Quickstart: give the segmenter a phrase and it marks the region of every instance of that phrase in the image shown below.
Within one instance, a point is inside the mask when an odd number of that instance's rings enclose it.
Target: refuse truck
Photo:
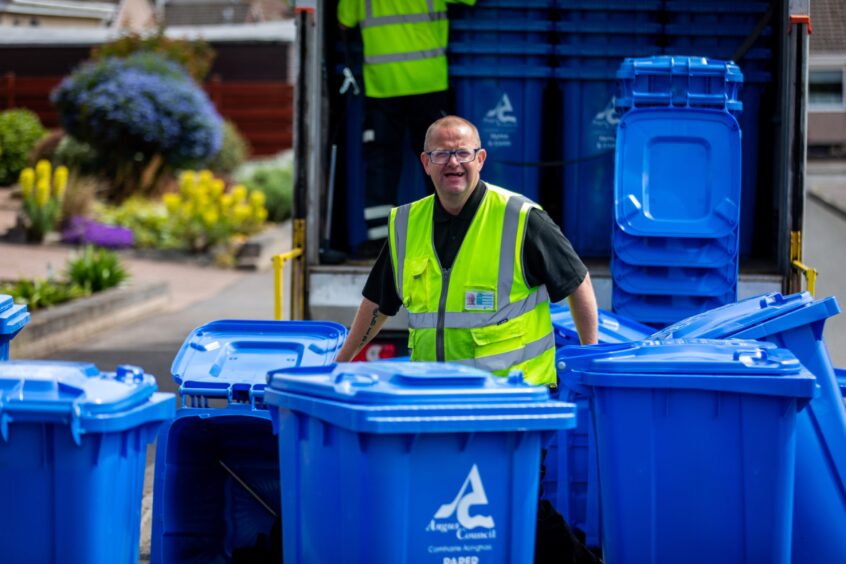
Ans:
[[[448,52],[453,110],[476,123],[489,154],[481,179],[507,186],[537,200],[560,225],[590,270],[600,307],[610,310],[613,283],[611,261],[614,155],[620,98],[618,71],[626,58],[673,55],[734,61],[744,76],[736,99],[743,106],[730,107],[742,131],[742,196],[739,231],[737,300],[770,291],[792,293],[813,285],[816,272],[802,261],[806,152],[806,115],[808,40],[811,25],[809,1],[775,0],[752,2],[657,0],[590,2],[579,0],[477,0],[474,6],[449,3],[450,37]],[[290,301],[291,318],[334,320],[350,326],[372,262],[355,258],[355,247],[367,237],[363,216],[364,165],[362,151],[363,82],[360,75],[361,47],[357,29],[348,30],[343,42],[336,17],[337,0],[294,1],[297,32],[294,56],[298,68],[295,93],[293,251],[277,259],[277,317],[281,317],[282,303]],[[361,354],[369,360],[407,354],[407,319],[403,309]],[[423,196],[430,190],[418,168],[421,140],[407,139],[398,205]],[[281,270],[292,273],[291,282],[283,288]],[[679,177],[680,191],[687,180]]]

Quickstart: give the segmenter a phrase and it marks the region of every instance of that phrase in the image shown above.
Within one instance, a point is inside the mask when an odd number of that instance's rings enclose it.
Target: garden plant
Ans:
[[[84,64],[63,80],[51,96],[65,131],[77,140],[88,145],[96,152],[103,171],[110,180],[109,200],[121,202],[133,195],[155,195],[163,176],[175,170],[203,166],[220,151],[223,134],[223,122],[208,97],[181,66],[155,53],[137,53],[124,59],[112,57]]]
[[[27,166],[27,160],[29,153],[46,132],[38,118],[34,113],[28,110],[16,109],[0,112],[0,187],[14,183],[18,178],[19,173]]]
[[[42,242],[47,233],[56,229],[61,217],[63,200],[68,181],[68,169],[61,165],[53,171],[50,162],[46,160],[40,160],[34,168],[27,167],[20,172],[19,182],[23,198],[22,207],[23,218],[28,240],[35,242]]]
[[[31,311],[49,307],[115,287],[129,279],[129,273],[121,262],[118,255],[111,251],[86,246],[78,253],[67,260],[63,277],[59,279],[48,278],[26,279],[0,284],[0,294],[7,294],[12,296],[16,303],[26,304]]]
[[[198,171],[189,170],[181,172],[178,192],[165,194],[160,202],[136,197],[118,206],[101,205],[96,214],[99,221],[132,229],[137,247],[178,249],[199,253],[211,251],[217,253],[223,252],[231,256],[239,244],[248,236],[261,230],[267,219],[266,198],[263,192],[256,190],[251,191],[242,184],[236,185],[227,190],[224,181],[208,170]]]

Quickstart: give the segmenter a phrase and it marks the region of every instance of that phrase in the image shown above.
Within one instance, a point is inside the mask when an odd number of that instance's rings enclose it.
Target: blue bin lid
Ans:
[[[474,41],[462,41],[458,42],[450,42],[449,47],[449,52],[457,54],[496,54],[512,56],[525,55],[549,55],[552,51],[552,46],[547,43],[536,43],[508,41],[488,42]]]
[[[485,31],[508,32],[547,32],[552,31],[553,23],[545,20],[536,20],[515,18],[506,20],[496,19],[466,19],[451,21],[450,26],[451,30],[468,31]]]
[[[600,3],[595,0],[556,0],[556,5],[559,9],[582,10],[609,11],[613,10],[632,11],[658,11],[662,9],[662,0],[604,0]]]
[[[16,333],[22,329],[30,320],[30,316],[26,305],[15,305],[12,296],[6,295],[0,295],[0,336]]]
[[[741,188],[741,132],[736,118],[723,111],[699,109],[652,108],[629,111],[621,117],[618,127],[615,164],[614,213],[616,224],[627,233],[640,236],[722,237],[731,233],[738,225]],[[680,179],[697,178],[697,185]]]
[[[598,337],[599,343],[621,343],[645,339],[653,332],[653,328],[599,308],[598,313]],[[563,304],[552,303],[550,306],[553,328],[556,334],[556,338],[561,337],[566,340],[578,343],[579,339],[578,332],[569,307]]]
[[[422,432],[562,429],[575,427],[575,406],[550,400],[547,387],[527,385],[519,372],[503,379],[481,370],[453,363],[380,361],[364,363],[345,363],[322,367],[305,367],[277,370],[268,373],[265,400],[268,404],[304,411],[346,427],[369,432]]]
[[[551,77],[554,69],[544,66],[512,65],[458,65],[454,64],[449,67],[450,77],[461,79],[465,77],[499,79],[543,79]]]
[[[555,32],[559,34],[606,34],[613,37],[609,37],[609,41],[621,40],[617,34],[628,35],[657,35],[661,34],[663,28],[661,23],[655,22],[600,21],[589,21],[559,21],[554,24]]]
[[[649,338],[653,340],[665,340],[683,338],[718,339],[730,337],[740,332],[791,312],[813,302],[813,298],[806,292],[785,296],[777,292],[771,292],[713,309],[684,319],[653,334]]]
[[[841,391],[841,393],[846,399],[846,369],[838,368],[834,368],[834,370],[838,385]]]
[[[117,432],[147,423],[171,418],[175,410],[174,394],[157,394],[156,377],[144,373],[141,368],[127,365],[118,365],[116,372],[101,372],[93,363],[21,360],[0,362],[0,432],[3,440],[8,440],[10,431],[9,424],[22,421],[67,423],[78,445],[84,432]]]
[[[686,266],[706,268],[719,268],[735,262],[738,250],[738,236],[736,231],[722,238],[684,238],[662,237],[640,237],[629,235],[615,226],[612,236],[612,244],[613,252],[628,264],[646,266]]]
[[[745,340],[674,340],[670,341],[642,341],[639,346],[585,358],[584,367],[575,368],[576,379],[588,386],[640,388],[657,388],[694,389],[804,398],[813,398],[816,392],[816,378],[806,370],[789,350],[776,348],[774,344]]]
[[[770,5],[766,2],[715,2],[712,0],[705,0],[695,1],[687,0],[675,1],[669,0],[664,5],[664,9],[670,12],[720,14],[734,14],[743,13],[764,14],[768,9]]]
[[[174,380],[180,385],[187,382],[224,385],[243,383],[264,385],[268,371],[288,367],[325,365],[332,363],[348,332],[343,325],[329,321],[220,320],[200,326],[190,333],[175,357],[171,369]]]
[[[633,80],[636,76],[647,75],[676,75],[703,76],[720,76],[727,82],[743,83],[743,74],[738,66],[732,62],[697,56],[659,55],[653,57],[637,59],[629,58],[625,59],[618,70],[618,77],[622,80]]]

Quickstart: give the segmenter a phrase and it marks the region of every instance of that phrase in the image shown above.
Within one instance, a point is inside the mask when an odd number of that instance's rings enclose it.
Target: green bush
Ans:
[[[66,267],[67,278],[71,285],[79,287],[87,294],[99,292],[117,286],[129,278],[129,273],[122,264],[117,254],[108,250],[87,245],[80,254],[68,260]]]
[[[265,205],[268,211],[268,220],[275,222],[281,222],[291,217],[292,212],[293,180],[292,166],[288,165],[258,165],[249,172],[240,176],[238,180],[251,190],[258,190],[264,193],[266,197]]]
[[[97,152],[88,144],[77,140],[73,137],[66,134],[60,140],[52,156],[52,160],[55,165],[63,165],[72,170],[84,175],[90,175],[96,173],[99,165]]]
[[[17,109],[0,112],[0,185],[8,185],[13,183],[17,180],[20,173],[27,165],[28,156],[36,144],[46,133],[37,116],[32,111]]]
[[[42,309],[75,299],[84,295],[84,289],[63,281],[56,281],[44,279],[23,279],[15,282],[0,285],[0,293],[11,295],[16,303],[27,305],[30,310]]]
[[[125,35],[116,40],[93,49],[91,53],[92,59],[97,60],[113,57],[124,58],[139,52],[150,53],[155,53],[177,63],[188,70],[195,81],[202,82],[211,68],[215,55],[213,48],[204,40],[188,41],[168,38],[164,35],[164,31],[161,27],[156,34],[145,36],[135,33]]]
[[[217,174],[232,174],[237,168],[241,166],[249,155],[250,149],[248,144],[242,136],[233,122],[225,119],[223,127],[223,137],[221,149],[211,160],[206,167]]]

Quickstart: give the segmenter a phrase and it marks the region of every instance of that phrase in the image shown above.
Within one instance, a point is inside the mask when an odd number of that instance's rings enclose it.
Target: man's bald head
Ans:
[[[453,127],[465,127],[469,129],[476,148],[481,146],[480,137],[477,128],[471,122],[461,117],[453,115],[449,115],[441,118],[432,123],[427,130],[424,143],[424,151],[428,151],[432,150],[430,143],[434,133],[439,129]]]

